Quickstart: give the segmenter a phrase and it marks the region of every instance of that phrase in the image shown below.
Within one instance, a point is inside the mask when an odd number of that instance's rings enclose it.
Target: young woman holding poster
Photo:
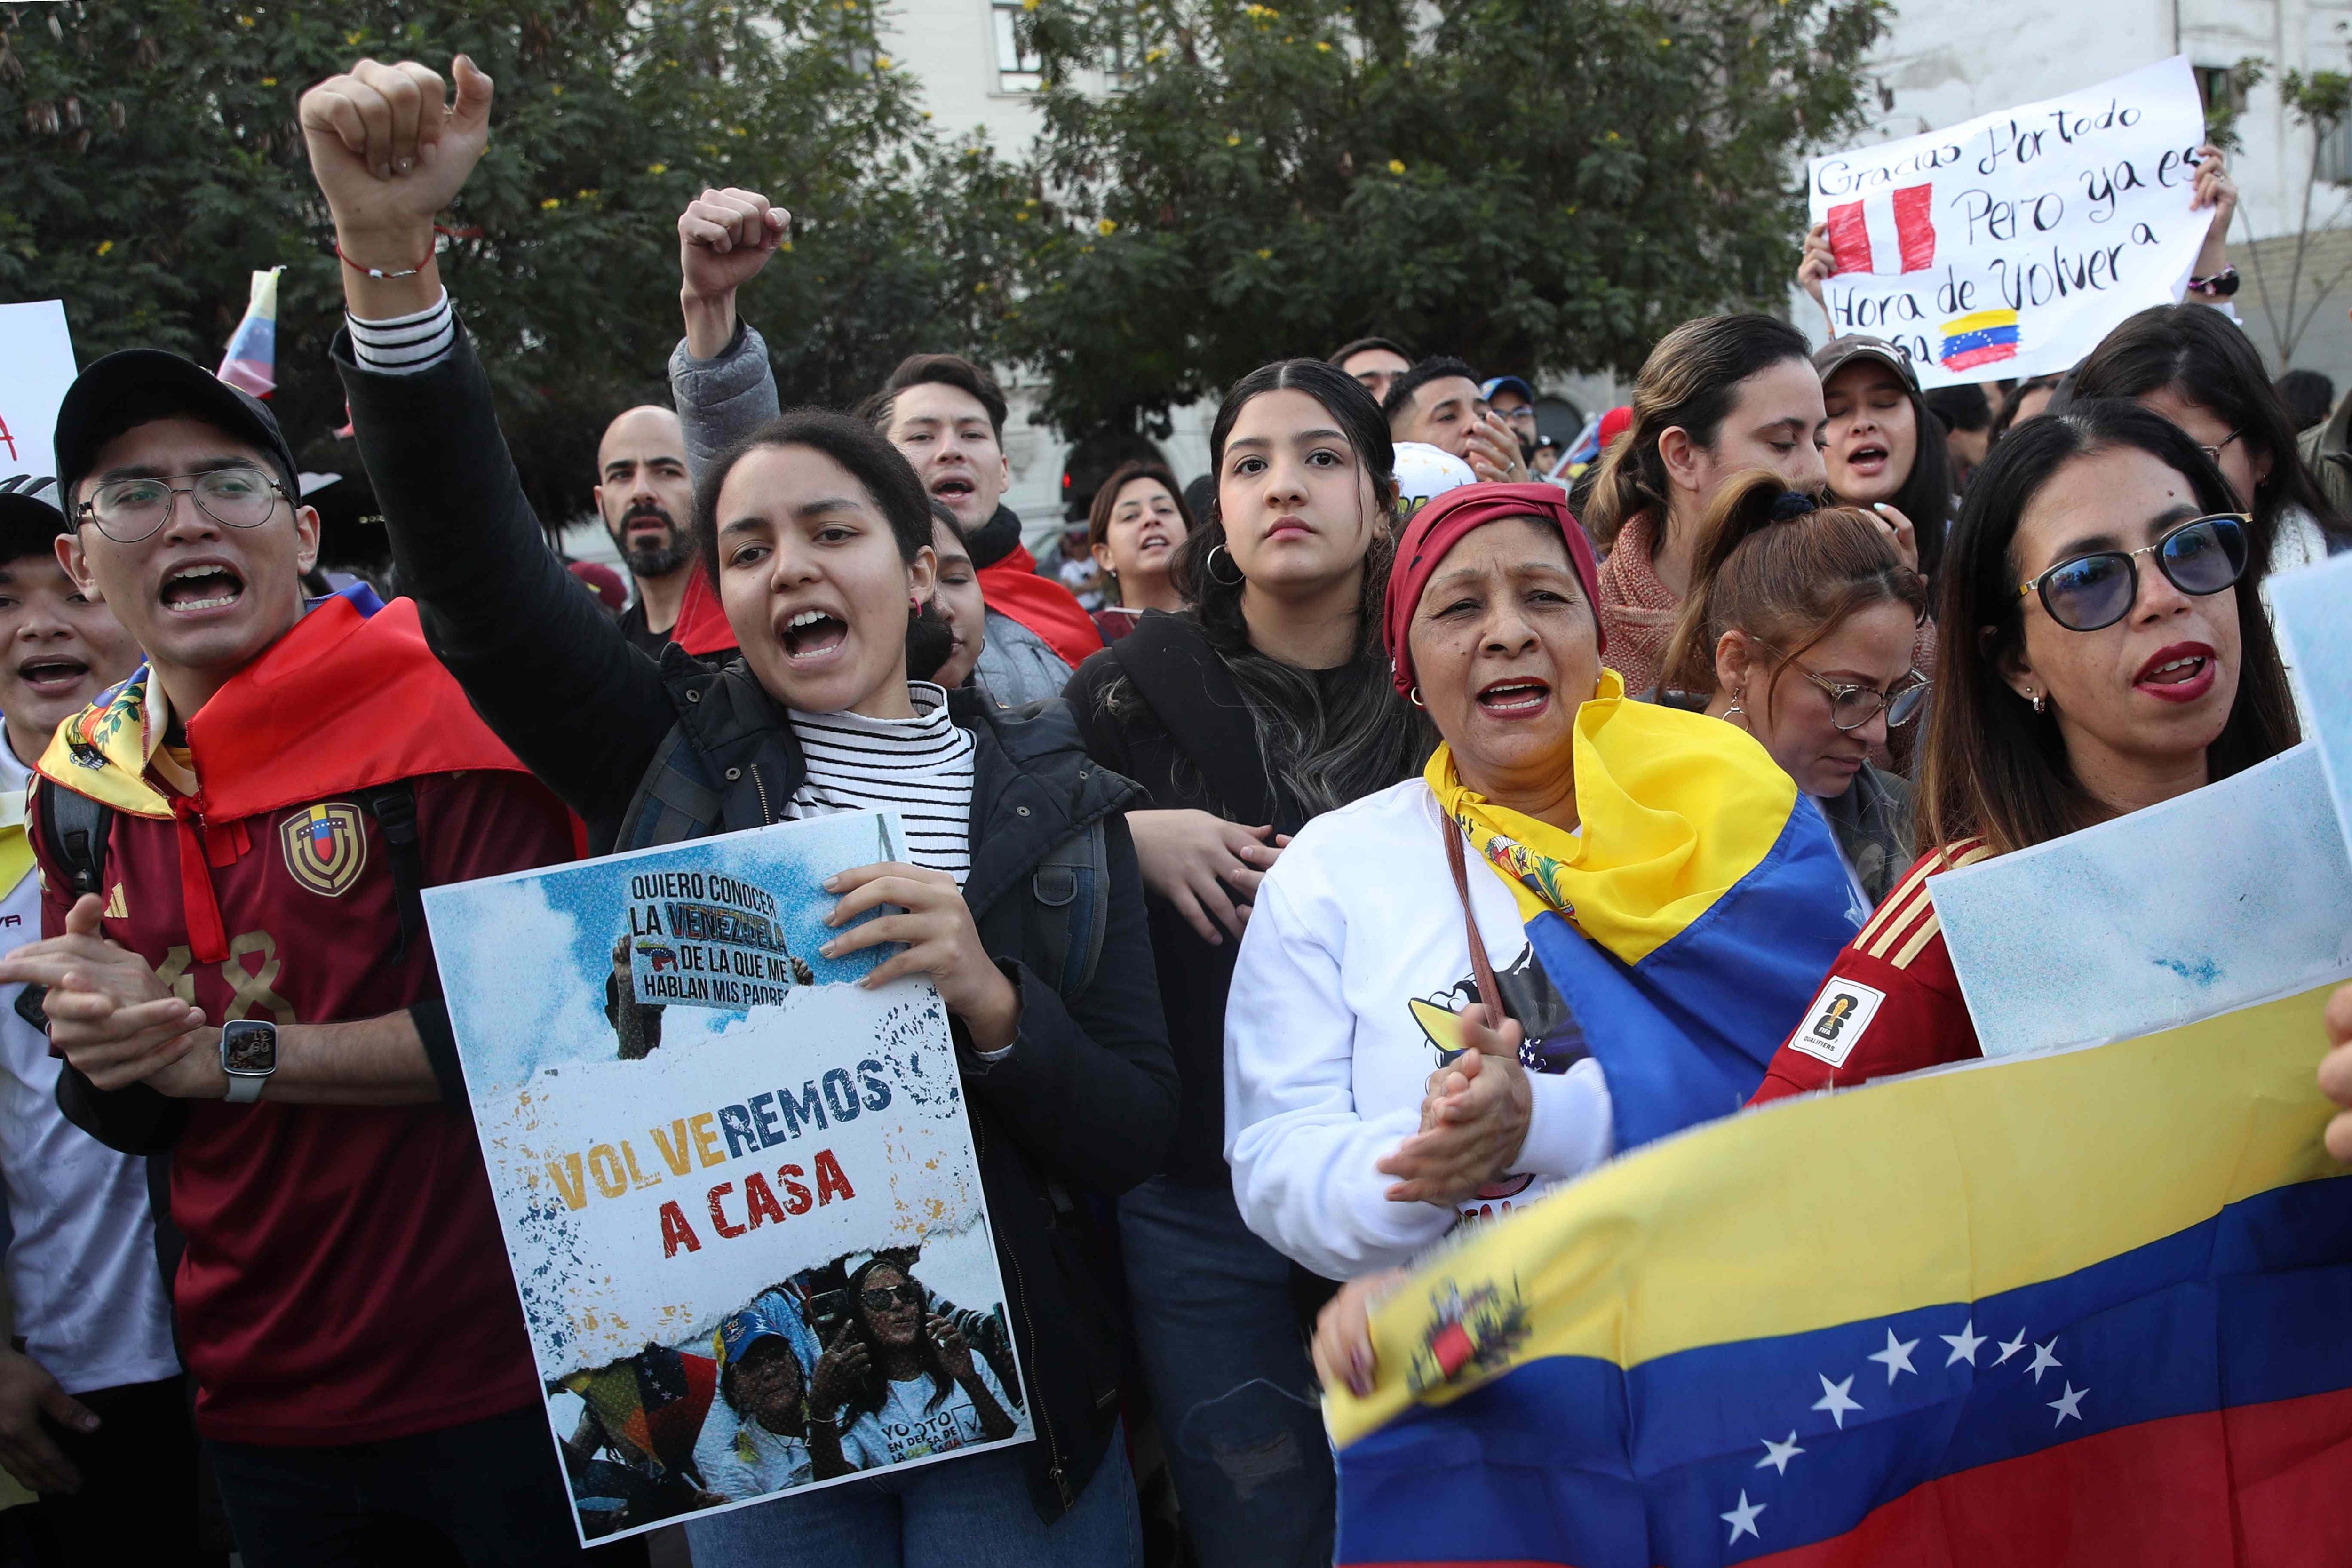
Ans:
[[[1159,1168],[1178,1094],[1155,987],[1135,855],[1122,813],[1136,791],[1085,757],[1066,710],[1054,704],[1028,718],[908,678],[908,630],[933,586],[929,498],[903,457],[866,424],[807,410],[767,424],[700,476],[694,517],[702,559],[742,653],[720,668],[670,648],[660,665],[634,648],[549,553],[500,437],[487,379],[437,279],[433,229],[488,142],[491,83],[461,56],[453,111],[439,77],[420,65],[365,62],[307,92],[300,110],[314,173],[334,219],[352,324],[336,355],[403,577],[419,602],[428,638],[488,723],[585,819],[593,849],[646,846],[846,808],[893,807],[906,818],[911,862],[865,866],[835,877],[833,926],[887,905],[899,910],[842,932],[829,952],[903,943],[866,982],[926,973],[949,1012],[1035,1442],[688,1523],[700,1563],[1093,1564],[1134,1562],[1140,1539],[1117,1415],[1124,1350],[1084,1194],[1119,1193]],[[776,246],[785,225],[763,211],[687,237],[713,247]]]
[[[1582,521],[1595,546],[1603,552],[1598,605],[1608,645],[1606,660],[1637,697],[1652,689],[1685,593],[1698,526],[1719,488],[1732,477],[1759,467],[1776,472],[1789,489],[1817,493],[1826,479],[1819,437],[1827,416],[1809,341],[1790,324],[1758,313],[1697,318],[1667,332],[1645,360],[1633,391],[1632,427],[1605,454]]]
[[[1247,1568],[1329,1560],[1334,1475],[1309,1385],[1289,1262],[1244,1226],[1224,1157],[1227,1003],[1236,949],[1259,884],[1292,835],[1313,817],[1414,773],[1435,740],[1391,682],[1377,633],[1396,490],[1388,424],[1358,381],[1328,364],[1302,359],[1260,367],[1232,387],[1211,428],[1216,500],[1180,551],[1172,579],[1194,612],[1142,618],[1133,633],[1085,662],[1066,690],[1092,757],[1146,789],[1151,809],[1134,812],[1163,1001],[1184,1091],[1167,1172],[1121,1198],[1121,1236],[1139,1356],[1160,1419],[1187,1534],[1202,1562]],[[1281,1462],[1230,1468],[1219,1455],[1267,1452]]]
[[[1939,590],[1939,626],[1971,630],[1947,642],[1925,744],[1919,789],[1919,839],[1930,847],[1837,961],[1821,994],[1773,1061],[1758,1100],[1974,1057],[1980,1050],[1924,881],[1931,874],[2034,845],[2183,794],[2281,752],[2299,739],[2286,679],[2258,593],[2265,569],[2237,498],[2206,452],[2173,423],[2129,402],[2080,402],[2013,430],[1980,470],[1954,531]]]

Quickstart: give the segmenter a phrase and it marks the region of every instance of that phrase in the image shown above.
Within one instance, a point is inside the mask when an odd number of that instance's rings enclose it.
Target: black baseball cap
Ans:
[[[162,418],[188,417],[208,424],[269,454],[289,498],[299,506],[299,481],[294,456],[273,414],[259,399],[222,381],[196,363],[176,353],[152,349],[130,349],[107,354],[84,369],[69,387],[58,411],[54,437],[60,504],[71,515],[78,515],[75,498],[78,483],[90,473],[103,447],[127,430]]]
[[[1824,384],[1842,367],[1855,359],[1868,359],[1884,364],[1894,371],[1914,394],[1920,390],[1916,372],[1906,351],[1891,342],[1865,334],[1848,334],[1834,338],[1813,354],[1813,364]]]
[[[63,513],[43,495],[55,493],[55,481],[46,477],[20,475],[0,481],[0,563],[32,555],[53,556],[54,540],[68,531]]]

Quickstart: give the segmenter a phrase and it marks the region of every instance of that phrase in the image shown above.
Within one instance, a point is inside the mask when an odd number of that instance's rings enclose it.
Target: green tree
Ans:
[[[1500,370],[1633,369],[1663,330],[1694,313],[1782,299],[1803,224],[1794,159],[1859,123],[1862,57],[1884,25],[1880,0],[1031,0],[1030,26],[1047,76],[1031,240],[1007,342],[1050,377],[1050,413],[1069,428],[1159,418],[1277,354],[1318,353],[1370,331]]]
[[[2303,337],[2342,282],[2352,274],[2352,261],[2323,269],[2314,265],[2314,242],[2343,228],[2352,211],[2352,195],[2339,165],[2332,170],[2326,152],[2339,140],[2352,113],[2352,77],[2339,70],[2289,70],[2278,75],[2277,89],[2284,110],[2310,139],[2294,213],[2296,226],[2284,244],[2266,244],[2254,238],[2251,214],[2242,203],[2237,214],[2247,240],[2243,252],[2280,372],[2289,369]],[[2254,56],[2242,58],[2228,74],[2228,103],[2209,106],[2209,134],[2217,144],[2234,152],[2239,145],[2238,123],[2248,96],[2270,76],[2270,62]]]
[[[620,406],[662,395],[667,353],[678,336],[676,216],[705,184],[773,191],[795,210],[795,236],[744,300],[768,337],[787,398],[838,405],[866,393],[900,355],[919,348],[990,348],[1006,265],[986,214],[971,225],[940,218],[969,205],[1002,206],[1006,235],[1019,200],[985,151],[940,145],[907,78],[877,54],[871,0],[365,0],[333,6],[261,0],[148,0],[144,5],[0,6],[0,299],[62,297],[82,360],[125,345],[158,344],[214,364],[245,306],[250,270],[282,264],[276,408],[308,465],[351,469],[357,455],[327,434],[344,420],[327,345],[341,322],[341,282],[294,117],[300,90],[360,57],[422,58],[440,69],[467,50],[498,82],[492,149],[446,225],[443,273],[490,370],[509,437],[533,501],[551,521],[586,508],[597,436]]]

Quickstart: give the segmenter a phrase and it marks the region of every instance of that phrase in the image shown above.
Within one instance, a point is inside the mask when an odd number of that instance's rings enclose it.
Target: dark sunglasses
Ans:
[[[2058,626],[2079,632],[2094,632],[2124,619],[2138,595],[2137,557],[2152,553],[2162,574],[2183,594],[2203,597],[2229,588],[2240,579],[2248,563],[2247,513],[2204,516],[2184,522],[2139,550],[2098,552],[2060,562],[2020,586],[2019,597],[2037,593],[2044,608]]]
[[[888,1310],[894,1300],[904,1304],[920,1307],[925,1300],[923,1288],[908,1280],[896,1287],[866,1288],[861,1293],[861,1300],[866,1310],[877,1312]]]

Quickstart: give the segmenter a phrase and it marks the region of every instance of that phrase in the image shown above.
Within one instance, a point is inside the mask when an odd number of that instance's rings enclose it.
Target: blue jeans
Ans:
[[[1203,1568],[1298,1568],[1332,1563],[1335,1521],[1334,1468],[1311,1364],[1291,1302],[1289,1262],[1246,1228],[1228,1184],[1196,1188],[1161,1179],[1136,1187],[1118,1203],[1121,1241],[1138,1347],[1188,1534]]]
[[[688,1520],[685,1526],[698,1568],[1141,1568],[1141,1538],[1137,1498],[1121,1430],[1115,1430],[1098,1466],[1073,1509],[1051,1527],[1039,1520],[1024,1477],[1025,1446],[999,1449],[860,1479],[713,1517]]]

